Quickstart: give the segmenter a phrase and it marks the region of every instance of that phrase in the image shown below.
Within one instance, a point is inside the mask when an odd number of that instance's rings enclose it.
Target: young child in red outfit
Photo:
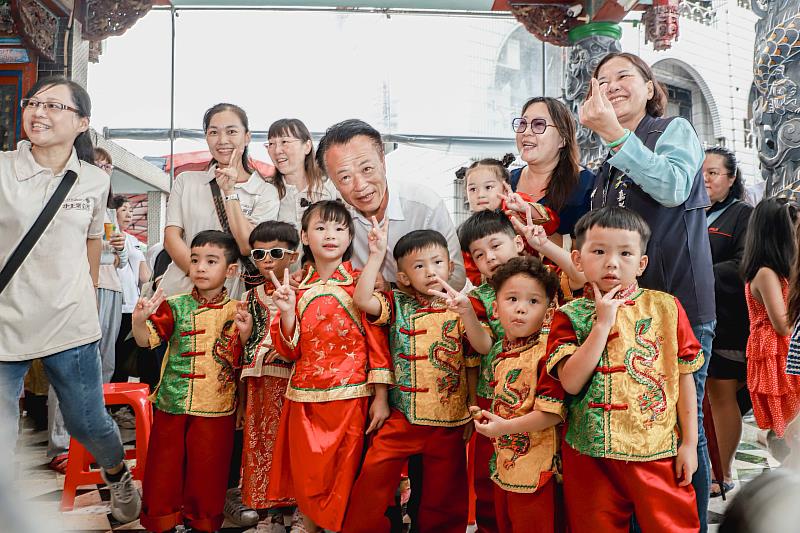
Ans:
[[[150,398],[154,405],[154,419],[147,455],[148,467],[143,483],[143,504],[140,522],[148,531],[166,532],[185,522],[195,531],[213,532],[221,527],[233,441],[238,373],[242,349],[239,327],[248,320],[246,306],[228,297],[224,285],[226,278],[236,274],[239,249],[233,237],[221,231],[209,230],[198,233],[191,242],[189,276],[194,286],[191,293],[175,295],[165,300],[160,288],[152,298],[141,298],[132,313],[132,332],[139,346],[152,348],[168,341],[159,383]]]
[[[695,388],[692,373],[703,364],[703,353],[680,303],[673,295],[637,287],[637,278],[647,266],[646,246],[651,230],[639,214],[620,207],[607,207],[585,214],[576,225],[577,248],[572,258],[589,283],[584,296],[568,303],[556,311],[548,338],[547,368],[569,394],[567,431],[562,451],[564,494],[570,533],[628,533],[633,512],[643,533],[667,531],[679,533],[697,532],[700,525],[691,479],[697,468],[697,428]]]
[[[271,297],[278,310],[270,331],[277,351],[285,359],[294,361],[294,368],[290,377],[274,452],[273,469],[267,492],[268,499],[275,500],[293,497],[304,516],[304,527],[310,533],[322,528],[340,532],[352,486],[361,461],[365,435],[380,428],[389,415],[387,400],[387,385],[393,382],[386,339],[381,329],[369,323],[352,301],[359,273],[349,263],[353,230],[353,220],[342,203],[337,201],[321,201],[309,206],[301,219],[304,260],[312,264],[297,289],[290,285],[287,269],[282,283],[271,273],[275,290]]]
[[[524,193],[516,193],[511,190],[507,166],[515,160],[513,154],[506,154],[502,160],[487,158],[476,161],[468,167],[459,169],[455,175],[465,180],[465,189],[470,212],[475,213],[487,210],[501,210],[511,219],[525,216],[527,205],[531,210],[533,223],[543,227],[547,235],[554,233],[559,227],[559,216],[551,209],[538,203],[532,202],[530,196]],[[476,287],[482,283],[481,273],[470,254],[463,252],[467,277]],[[534,251],[529,249],[530,254]]]
[[[480,361],[464,343],[465,336],[471,342],[485,334],[487,346],[477,351],[488,351],[491,342],[474,312],[466,319],[456,312],[440,297],[453,268],[445,238],[434,230],[415,230],[401,237],[392,251],[398,266],[398,285],[403,288],[384,292],[373,292],[378,271],[386,256],[388,224],[379,225],[374,218],[369,240],[370,253],[354,297],[356,304],[379,324],[389,325],[389,341],[396,385],[390,389],[391,414],[372,441],[352,493],[343,530],[347,533],[389,533],[390,523],[384,512],[392,504],[403,467],[410,456],[422,455],[422,480],[417,486],[412,479],[412,491],[421,499],[416,525],[420,531],[443,533],[463,533],[467,527],[466,442],[473,432],[468,406],[474,403],[474,381]],[[472,310],[468,300],[465,308]]]
[[[560,514],[556,496],[556,480],[559,433],[556,427],[564,418],[564,392],[561,386],[546,370],[546,349],[547,325],[545,321],[558,287],[557,277],[537,257],[515,257],[499,267],[490,281],[496,292],[494,311],[503,327],[504,337],[497,341],[490,352],[493,370],[493,399],[490,411],[474,409],[476,431],[493,439],[494,453],[490,467],[491,477],[494,482],[494,503],[498,528],[501,533],[553,533],[556,529],[556,516]]]

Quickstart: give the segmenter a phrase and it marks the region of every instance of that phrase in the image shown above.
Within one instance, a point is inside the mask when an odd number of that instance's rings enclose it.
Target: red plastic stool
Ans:
[[[147,399],[149,392],[149,385],[140,383],[111,383],[103,385],[105,405],[130,405],[135,415],[136,425],[136,445],[134,449],[126,450],[125,459],[136,459],[136,466],[131,470],[132,478],[142,480],[144,476],[148,445],[152,422],[152,405]],[[104,483],[99,469],[91,469],[91,464],[96,462],[93,456],[76,439],[71,438],[65,479],[61,503],[61,511],[73,510],[76,491],[79,486],[100,484]]]

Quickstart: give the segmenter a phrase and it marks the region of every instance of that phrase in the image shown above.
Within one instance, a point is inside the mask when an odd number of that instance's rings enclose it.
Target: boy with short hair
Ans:
[[[546,319],[551,302],[555,300],[558,284],[557,276],[536,257],[515,257],[496,270],[490,282],[498,295],[492,308],[503,326],[505,335],[495,343],[491,351],[493,372],[493,400],[490,410],[472,409],[477,432],[493,439],[494,456],[490,464],[491,478],[494,482],[494,503],[499,533],[553,533],[556,528],[557,505],[555,483],[559,437],[556,427],[564,418],[564,392],[561,386],[546,370]]]
[[[292,224],[278,221],[266,221],[257,225],[249,235],[250,255],[265,281],[242,295],[251,318],[241,328],[242,338],[247,338],[243,351],[239,400],[237,411],[237,427],[244,427],[240,500],[251,509],[270,509],[265,525],[274,529],[283,528],[283,517],[279,508],[294,505],[294,499],[273,500],[267,499],[267,489],[271,475],[273,451],[278,431],[281,411],[293,363],[279,356],[269,329],[278,310],[271,297],[276,288],[271,280],[271,273],[279,277],[298,260],[300,239],[298,231]],[[229,494],[238,489],[229,489]]]
[[[463,533],[467,524],[467,501],[465,441],[472,433],[468,408],[474,401],[474,390],[468,386],[467,372],[475,372],[480,361],[463,345],[464,334],[474,343],[475,335],[487,335],[474,313],[464,320],[436,296],[444,288],[453,268],[445,238],[434,230],[419,230],[408,233],[397,242],[393,251],[398,267],[397,282],[404,289],[373,293],[377,274],[385,257],[387,245],[387,223],[381,228],[375,219],[369,237],[369,258],[359,278],[354,298],[357,306],[376,319],[376,324],[388,324],[396,387],[391,388],[389,398],[391,414],[374,437],[352,491],[342,531],[372,533],[389,532],[390,524],[384,513],[394,501],[394,496],[403,466],[411,455],[422,454],[423,476],[421,487],[412,487],[412,491],[420,491],[421,501],[417,524],[420,530],[441,533]]]
[[[643,531],[697,532],[700,526],[691,479],[697,467],[697,422],[695,388],[692,373],[703,364],[703,354],[679,300],[663,292],[639,288],[637,280],[649,263],[645,251],[651,230],[637,213],[620,207],[607,207],[585,214],[576,225],[577,250],[572,252],[576,267],[584,273],[589,284],[583,297],[568,303],[555,313],[548,339],[548,371],[560,380],[565,391],[572,395],[568,403],[568,427],[562,452],[564,485],[568,521],[571,533],[595,532],[599,526],[605,532],[628,532],[633,511]]]
[[[469,255],[480,271],[484,282],[470,292],[469,297],[480,320],[489,326],[493,343],[503,339],[504,334],[502,325],[493,311],[496,298],[495,289],[490,281],[497,269],[513,258],[524,254],[524,238],[530,247],[543,257],[547,257],[559,266],[565,274],[561,276],[561,288],[564,293],[571,293],[571,289],[586,281],[582,275],[576,271],[567,252],[549,240],[543,228],[533,222],[530,206],[526,206],[525,224],[516,217],[510,217],[499,211],[484,210],[473,214],[459,227],[458,234],[463,252]],[[491,481],[489,465],[495,450],[491,440],[479,434],[474,441],[474,486],[476,498],[476,522],[481,530],[490,533],[496,530],[494,502],[495,484]],[[484,410],[490,411],[495,389],[490,384],[494,381],[493,364],[494,354],[490,351],[482,354],[479,377],[476,387],[477,406]]]
[[[496,296],[495,291],[489,281],[498,268],[512,258],[520,256],[524,248],[522,237],[517,234],[508,216],[497,210],[485,210],[474,213],[458,228],[458,236],[465,258],[470,257],[472,262],[480,272],[483,282],[469,293],[470,300],[479,319],[487,325],[491,331],[492,343],[502,339],[504,334],[502,325],[493,311]],[[496,514],[494,504],[494,484],[491,480],[489,465],[495,449],[490,439],[478,433],[473,441],[470,459],[473,465],[473,484],[476,498],[475,509],[476,522],[481,531],[492,533],[497,531]],[[476,386],[477,406],[485,410],[491,410],[493,388],[489,385],[493,381],[491,350],[481,355],[480,368]]]
[[[238,371],[244,339],[240,338],[239,327],[247,323],[249,315],[245,304],[229,299],[224,285],[226,278],[236,275],[239,250],[234,238],[221,231],[209,230],[198,233],[192,241],[189,276],[194,286],[192,292],[165,298],[160,288],[152,298],[140,298],[132,315],[132,330],[138,346],[153,348],[163,341],[168,343],[159,384],[150,396],[155,408],[147,460],[149,464],[143,483],[143,506],[140,522],[148,531],[161,532],[168,531],[185,522],[195,531],[213,532],[221,527],[233,438]]]

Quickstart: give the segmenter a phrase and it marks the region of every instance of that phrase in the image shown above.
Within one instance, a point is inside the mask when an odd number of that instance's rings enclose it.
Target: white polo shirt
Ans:
[[[107,174],[95,166],[79,161],[74,150],[64,170],[58,176],[37,164],[32,155],[29,142],[21,141],[16,151],[0,152],[0,265],[4,265],[12,252],[38,216],[68,170],[77,171],[78,179],[51,223],[6,288],[0,296],[0,361],[20,361],[43,357],[96,341],[100,336],[95,290],[90,276],[86,240],[102,238],[103,220],[110,182]]]
[[[397,265],[393,256],[394,247],[401,237],[414,230],[431,229],[440,232],[446,239],[451,260],[455,265],[454,270],[449,282],[458,291],[465,285],[466,275],[460,246],[453,222],[443,200],[432,190],[422,185],[406,183],[390,183],[388,187],[389,198],[385,215],[381,225],[388,219],[389,223],[387,253],[381,268],[381,274],[386,281],[397,282]],[[362,269],[369,256],[368,235],[373,223],[351,206],[348,206],[354,219],[355,229],[353,244],[352,264],[358,269]]]
[[[214,167],[206,171],[189,171],[180,174],[173,184],[167,205],[166,226],[175,226],[183,229],[183,239],[188,247],[195,235],[203,230],[222,230],[213,201],[213,197],[209,183],[214,179]],[[278,213],[280,202],[277,189],[257,172],[253,172],[249,180],[235,185],[235,191],[238,195],[243,214],[253,224],[275,219]],[[192,283],[186,274],[173,262],[168,267],[162,279],[160,286],[168,296],[191,291]],[[238,276],[234,279],[229,279],[225,284],[231,297],[238,299],[244,291],[244,284]]]
[[[301,191],[295,186],[290,184],[286,184],[286,193],[280,201],[280,208],[277,216],[277,220],[289,223],[295,226],[299,233],[301,229],[301,219],[308,206],[312,203],[324,200],[334,200],[340,197],[337,190],[330,180],[326,178],[323,182],[322,187],[318,192],[312,193],[307,188]]]

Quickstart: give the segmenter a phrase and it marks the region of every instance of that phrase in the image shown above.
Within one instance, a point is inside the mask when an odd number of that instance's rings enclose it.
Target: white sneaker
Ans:
[[[111,495],[111,513],[114,518],[121,523],[127,523],[135,520],[139,517],[141,510],[141,497],[137,489],[134,484],[132,476],[126,465],[125,470],[120,480],[116,482],[110,482],[105,471],[101,469],[101,476],[109,488]]]

